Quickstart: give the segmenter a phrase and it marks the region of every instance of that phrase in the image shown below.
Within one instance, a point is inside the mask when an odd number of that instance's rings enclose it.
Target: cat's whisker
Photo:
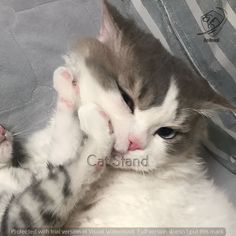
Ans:
[[[16,160],[20,168],[24,169],[24,168],[21,163],[17,160]]]
[[[143,177],[146,177],[146,175],[144,171],[145,170],[141,170]]]
[[[14,137],[20,135],[30,134],[31,133],[29,132],[33,130],[24,130],[25,131],[20,131],[16,133],[13,133],[12,136]]]
[[[20,132],[12,134],[13,137],[17,136],[23,133],[24,132]]]

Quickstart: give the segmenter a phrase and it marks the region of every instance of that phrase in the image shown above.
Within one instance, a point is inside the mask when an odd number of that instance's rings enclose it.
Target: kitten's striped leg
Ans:
[[[12,198],[6,209],[3,217],[0,231],[5,236],[9,235],[9,230],[15,228],[35,228],[60,227],[64,225],[70,213],[73,209],[78,201],[83,197],[90,184],[97,180],[105,168],[98,168],[98,164],[102,163],[104,167],[106,157],[109,156],[114,143],[113,136],[109,127],[108,120],[95,105],[86,105],[80,109],[79,114],[82,130],[88,134],[88,139],[81,153],[79,158],[66,165],[57,167],[49,166],[47,179],[46,178],[39,182],[33,184],[29,187],[21,194]]]

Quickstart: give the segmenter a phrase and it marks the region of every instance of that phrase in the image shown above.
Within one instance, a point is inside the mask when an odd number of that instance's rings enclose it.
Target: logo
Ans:
[[[216,7],[215,10],[212,10],[208,12],[201,16],[201,23],[204,30],[205,31],[197,34],[198,35],[209,35],[209,36],[214,38],[221,30],[226,20],[226,16],[225,11],[224,9],[220,7]],[[211,42],[211,41],[218,42],[219,42],[219,39],[214,40],[208,39],[204,39],[204,41]]]

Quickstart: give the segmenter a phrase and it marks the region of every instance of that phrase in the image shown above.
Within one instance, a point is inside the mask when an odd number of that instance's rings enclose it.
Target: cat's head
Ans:
[[[199,119],[202,115],[207,116],[213,112],[219,110],[232,110],[236,111],[236,107],[231,104],[214,90],[207,81],[194,73],[179,59],[169,54],[164,48],[159,41],[150,34],[144,32],[135,25],[133,21],[125,19],[116,9],[105,1],[103,1],[103,13],[100,34],[98,38],[103,43],[112,51],[117,58],[119,70],[116,79],[123,97],[133,114],[134,118],[134,123],[129,136],[130,145],[129,150],[123,157],[128,160],[148,158],[148,165],[146,168],[134,166],[130,168],[151,170],[161,165],[164,165],[177,160],[182,156],[187,156],[194,148],[197,136],[205,131],[200,130]]]

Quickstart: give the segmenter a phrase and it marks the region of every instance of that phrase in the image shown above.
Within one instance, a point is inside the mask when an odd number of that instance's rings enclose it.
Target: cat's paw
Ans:
[[[134,117],[124,116],[122,120],[119,121],[115,121],[113,125],[114,125],[114,132],[116,140],[115,142],[114,149],[119,152],[122,153],[126,153],[128,149],[129,145],[129,142],[130,126],[131,128],[134,123],[133,118]],[[121,124],[123,125],[120,125]]]
[[[112,127],[109,118],[100,107],[93,103],[89,103],[80,107],[78,111],[78,115],[80,122],[80,126],[81,130],[85,132],[88,136],[88,140],[85,145],[90,145],[84,148],[87,152],[85,156],[86,159],[80,161],[85,163],[88,168],[90,175],[101,173],[104,169],[109,158],[114,144],[114,136]]]
[[[122,129],[116,132],[115,133],[116,140],[115,142],[114,149],[119,152],[122,153],[126,153],[128,149],[129,145],[128,135],[127,130],[123,130],[123,131],[122,133]]]
[[[0,125],[0,168],[3,165],[7,164],[11,159],[12,149],[12,139],[11,135],[4,127]]]
[[[76,109],[78,105],[79,97],[79,86],[75,80],[74,81],[73,75],[69,68],[65,67],[58,67],[54,72],[53,81],[54,79],[54,87],[58,94],[58,98],[59,102],[60,103],[65,107],[73,109]]]
[[[106,138],[111,138],[113,132],[109,117],[106,114],[100,107],[93,103],[89,103],[80,107],[78,111],[78,114],[80,122],[80,128],[90,137],[96,140],[102,140]]]

